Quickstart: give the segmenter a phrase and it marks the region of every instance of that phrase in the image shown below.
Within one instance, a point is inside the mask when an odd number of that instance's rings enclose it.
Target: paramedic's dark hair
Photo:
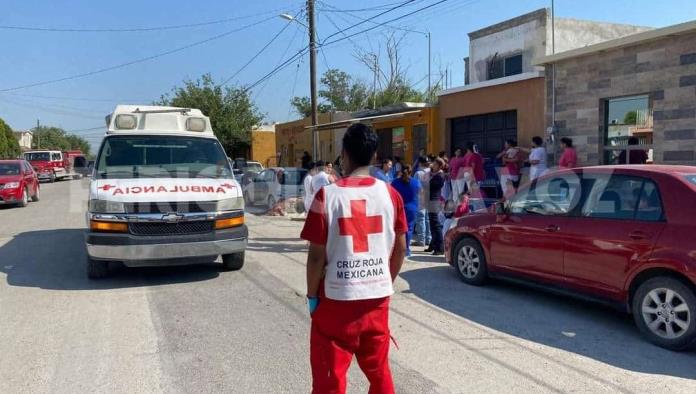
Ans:
[[[361,123],[356,123],[349,127],[343,137],[343,149],[346,154],[355,165],[360,166],[366,166],[370,164],[374,156],[378,146],[378,137],[371,127]]]
[[[542,146],[543,144],[543,140],[540,136],[536,136],[532,138],[533,143],[537,145],[538,146]]]

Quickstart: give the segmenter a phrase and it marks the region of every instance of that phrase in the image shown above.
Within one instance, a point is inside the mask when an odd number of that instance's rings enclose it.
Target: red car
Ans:
[[[39,201],[40,195],[40,187],[37,175],[30,164],[25,160],[0,160],[0,205],[7,204],[19,205],[21,207],[25,207],[29,201]]]
[[[455,268],[464,282],[479,286],[491,277],[521,281],[550,290],[612,304],[633,315],[639,330],[653,343],[672,350],[682,350],[696,344],[696,167],[650,165],[646,166],[607,166],[558,171],[547,175],[523,187],[508,201],[496,204],[493,212],[481,212],[459,219],[448,231],[445,239],[446,259]]]

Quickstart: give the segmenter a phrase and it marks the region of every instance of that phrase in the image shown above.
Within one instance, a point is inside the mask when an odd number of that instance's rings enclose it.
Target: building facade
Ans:
[[[696,21],[624,37],[540,59],[535,63],[546,66],[549,75],[555,67],[555,81],[549,77],[547,85],[547,126],[555,126],[556,140],[562,137],[571,137],[578,152],[579,165],[623,164],[634,149],[647,152],[649,161],[667,164],[696,164]]]
[[[22,150],[30,150],[32,147],[33,138],[33,134],[32,132],[27,130],[28,131],[15,131],[13,132],[18,141],[19,145]]]
[[[439,92],[441,144],[445,149],[451,152],[470,141],[476,144],[480,152],[491,162],[502,149],[505,139],[515,139],[522,145],[529,146],[534,135],[544,135],[545,129],[546,90],[545,85],[546,71],[544,67],[534,63],[535,59],[549,55],[554,51],[576,48],[635,33],[650,30],[645,27],[556,18],[553,38],[550,10],[541,9],[470,33],[469,56],[465,62],[467,66],[465,80],[468,84]]]
[[[300,166],[303,153],[307,152],[312,156],[313,148],[313,141],[310,117],[283,123],[279,123],[275,125],[276,150],[280,153],[280,159],[279,166],[284,166],[295,167]],[[340,154],[340,147],[337,146],[338,134],[342,139],[342,133],[346,130],[344,128],[329,126],[329,127],[318,127],[318,141],[317,145],[318,151],[318,157],[312,160],[334,161],[336,157]],[[318,114],[318,122],[320,126],[334,123],[350,118],[350,114],[346,112],[336,112],[334,113],[322,113]]]
[[[271,125],[262,125],[252,130],[251,134],[252,140],[251,150],[249,156],[251,161],[258,161],[266,167],[277,165],[277,152],[276,147],[275,124]]]

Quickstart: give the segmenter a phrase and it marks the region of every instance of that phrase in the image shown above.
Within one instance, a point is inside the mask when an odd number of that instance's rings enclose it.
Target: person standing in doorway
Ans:
[[[308,170],[312,168],[310,165],[312,162],[312,158],[308,152],[304,151],[303,155],[301,158],[301,168]]]
[[[410,256],[410,244],[413,234],[419,207],[419,199],[422,186],[418,178],[410,176],[412,170],[410,165],[407,165],[402,168],[401,176],[392,182],[392,186],[395,188],[402,198],[404,204],[407,222],[408,222],[408,231],[406,239],[407,247],[407,256]]]
[[[560,141],[563,150],[559,162],[559,167],[563,169],[571,169],[577,167],[577,154],[575,149],[573,146],[573,140],[567,137],[563,137]]]
[[[346,375],[354,355],[370,383],[369,393],[395,393],[389,363],[390,331],[388,322],[390,296],[394,293],[393,282],[398,275],[405,258],[407,225],[403,202],[400,196],[390,185],[370,176],[368,166],[373,159],[378,145],[377,135],[369,126],[358,123],[349,127],[343,138],[343,164],[346,176],[334,184],[322,188],[317,193],[300,237],[310,242],[306,271],[308,308],[311,316],[310,357],[313,378],[312,393],[346,393]],[[368,264],[353,264],[356,262],[371,262]]]
[[[440,198],[445,181],[443,170],[445,163],[441,158],[437,158],[431,165],[431,175],[429,185],[428,215],[431,233],[431,242],[429,247],[424,252],[432,252],[433,255],[440,255],[444,254],[444,246],[442,234],[442,227],[438,217],[442,209],[442,202]]]
[[[543,145],[543,139],[539,136],[535,136],[532,140],[532,148],[530,152],[528,160],[531,166],[530,169],[530,181],[533,181],[539,177],[545,174],[547,170],[547,155],[545,147]]]

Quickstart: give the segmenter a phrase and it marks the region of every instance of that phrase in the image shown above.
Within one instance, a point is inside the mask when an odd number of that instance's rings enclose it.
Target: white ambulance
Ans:
[[[106,118],[107,131],[95,162],[90,188],[86,241],[88,257],[87,270],[90,279],[108,276],[110,262],[120,262],[127,266],[151,266],[208,263],[221,256],[224,268],[230,270],[242,269],[248,234],[244,221],[244,204],[241,187],[235,180],[227,156],[212,130],[210,120],[197,109],[152,106],[118,105],[113,113]]]

